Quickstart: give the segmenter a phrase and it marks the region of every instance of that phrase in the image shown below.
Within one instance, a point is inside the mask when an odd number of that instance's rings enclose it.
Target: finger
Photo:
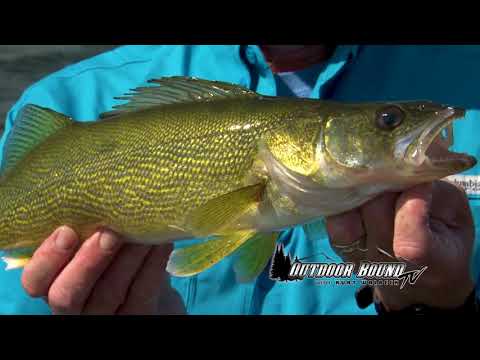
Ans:
[[[394,237],[393,250],[396,255],[411,262],[418,264],[427,261],[433,249],[432,234],[430,230],[430,212],[432,200],[432,183],[421,184],[407,190],[400,195],[397,201],[394,228]]]
[[[432,195],[432,200],[430,208],[430,217],[429,228],[431,231],[431,239],[432,243],[431,248],[437,249],[435,256],[440,264],[442,258],[445,263],[450,263],[453,258],[456,264],[469,264],[475,237],[475,229],[474,222],[467,195],[461,187],[446,181],[442,181],[433,182]],[[464,261],[459,259],[467,259]]]
[[[136,276],[134,281],[129,291],[126,302],[120,308],[118,314],[152,314],[160,312],[173,313],[180,313],[184,312],[183,305],[180,298],[174,289],[170,286],[170,277],[165,268],[170,254],[173,248],[172,244],[162,245],[153,247],[147,257],[142,267]],[[159,302],[163,303],[163,309],[159,309]]]
[[[333,250],[345,261],[349,262],[353,262],[357,264],[362,260],[365,260],[366,253],[360,249],[364,249],[366,245],[364,240],[365,236],[365,231],[363,227],[361,215],[359,209],[355,209],[335,216],[327,217],[326,222],[326,226],[329,236],[329,240]]]
[[[432,205],[430,210],[431,216],[443,222],[450,227],[460,229],[472,229],[473,220],[469,206],[468,198],[463,188],[461,187],[446,181],[437,181],[433,183],[432,196]]]
[[[393,241],[395,209],[395,205],[398,193],[385,193],[363,205],[360,210],[367,238],[367,249],[368,247],[367,258],[371,261],[390,261],[394,260],[393,249]]]
[[[112,232],[107,230],[103,230],[94,234],[93,236],[86,240],[74,257],[65,267],[53,283],[48,293],[48,301],[54,313],[67,314],[79,314],[95,283],[112,260],[119,249],[121,244],[120,238]]]
[[[22,274],[22,285],[28,294],[33,297],[39,297],[46,296],[53,281],[67,263],[71,260],[79,246],[79,241],[78,237],[74,231],[68,227],[64,226],[57,229],[51,236],[47,238],[35,252],[32,258],[26,265]]]
[[[130,285],[143,263],[151,248],[151,246],[132,244],[123,246],[116,257],[97,282],[91,294],[83,311],[86,314],[114,314],[121,304],[125,301]]]

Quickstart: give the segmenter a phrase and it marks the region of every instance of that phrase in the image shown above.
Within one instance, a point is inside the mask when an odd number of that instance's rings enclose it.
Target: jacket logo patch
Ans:
[[[463,187],[469,198],[476,199],[480,199],[480,175],[453,175],[446,177],[446,180],[453,182],[459,186]]]

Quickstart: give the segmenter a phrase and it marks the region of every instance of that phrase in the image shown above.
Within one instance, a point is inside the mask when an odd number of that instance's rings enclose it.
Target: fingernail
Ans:
[[[103,231],[100,236],[100,240],[99,241],[101,250],[110,251],[114,249],[117,245],[119,241],[115,235],[109,231]]]
[[[75,237],[70,234],[64,228],[60,228],[57,232],[55,239],[55,244],[58,250],[63,250],[63,251],[72,249],[75,245],[77,241]]]

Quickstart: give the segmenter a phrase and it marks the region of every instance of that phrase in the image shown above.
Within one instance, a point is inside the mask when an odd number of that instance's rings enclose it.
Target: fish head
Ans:
[[[452,121],[465,117],[465,110],[427,101],[411,101],[409,102],[381,103],[370,103],[345,106],[331,112],[322,130],[317,148],[317,160],[320,164],[322,180],[339,187],[356,185],[362,183],[376,183],[392,184],[391,188],[402,188],[403,185],[414,184],[431,181],[464,171],[476,165],[476,159],[466,154],[455,153],[448,150],[453,141]]]

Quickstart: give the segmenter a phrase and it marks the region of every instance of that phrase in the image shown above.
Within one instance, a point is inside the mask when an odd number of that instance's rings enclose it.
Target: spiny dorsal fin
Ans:
[[[72,123],[72,119],[58,112],[32,104],[28,104],[21,109],[17,116],[12,129],[6,141],[2,165],[0,169],[0,173],[4,174],[11,169],[33,149],[54,133]]]
[[[114,110],[100,114],[100,118],[105,118],[110,117],[124,113],[140,110],[152,107],[177,103],[185,103],[201,101],[210,101],[224,98],[239,97],[245,96],[250,97],[256,97],[261,95],[241,86],[229,83],[217,81],[212,81],[188,77],[176,76],[149,80],[148,83],[156,84],[156,86],[141,87],[131,90],[132,92],[120,97],[116,97],[117,100],[128,100],[128,103],[114,106]]]

